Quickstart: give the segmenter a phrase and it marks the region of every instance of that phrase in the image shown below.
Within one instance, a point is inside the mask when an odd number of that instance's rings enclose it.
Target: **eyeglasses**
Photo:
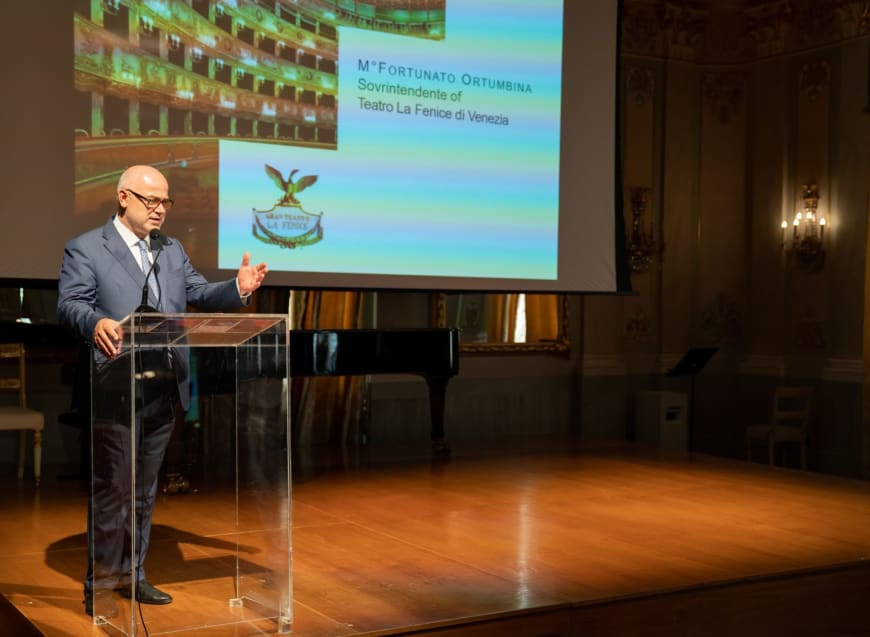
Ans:
[[[162,204],[165,210],[168,211],[173,206],[174,202],[171,198],[167,198],[163,199],[155,197],[145,197],[127,188],[123,189],[138,198],[148,210],[153,210]]]

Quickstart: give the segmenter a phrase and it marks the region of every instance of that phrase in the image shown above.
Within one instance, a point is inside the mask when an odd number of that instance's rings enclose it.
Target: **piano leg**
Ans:
[[[447,384],[449,380],[449,376],[430,376],[425,376],[428,387],[431,424],[431,438],[433,454],[437,456],[450,456],[450,443],[445,439],[444,426],[444,416]]]

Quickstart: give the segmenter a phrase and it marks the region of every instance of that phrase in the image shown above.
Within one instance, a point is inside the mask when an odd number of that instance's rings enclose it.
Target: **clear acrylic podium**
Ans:
[[[139,313],[124,318],[122,352],[110,361],[95,353],[91,367],[91,503],[88,522],[93,540],[89,550],[94,622],[110,634],[131,635],[156,635],[245,624],[266,633],[289,633],[292,629],[292,572],[288,322],[285,315]],[[172,438],[172,417],[175,421],[175,441],[184,428],[195,426],[207,444],[197,444],[202,476],[189,494],[163,495],[159,468]],[[144,578],[175,598],[170,605],[136,603],[137,583]],[[183,416],[207,403],[195,424]],[[142,564],[137,563],[137,547],[148,547]],[[155,501],[153,517],[147,514],[148,501]]]

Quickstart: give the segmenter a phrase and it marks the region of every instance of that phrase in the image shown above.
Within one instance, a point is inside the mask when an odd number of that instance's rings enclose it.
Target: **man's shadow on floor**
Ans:
[[[153,524],[149,552],[146,562],[148,570],[160,584],[224,577],[235,575],[237,566],[239,574],[248,575],[272,570],[266,563],[262,564],[236,556],[243,553],[251,556],[265,553],[259,548],[219,538],[199,535],[166,525]],[[59,539],[45,548],[45,564],[57,572],[82,581],[87,570],[87,533],[80,533]],[[191,546],[187,551],[182,551],[182,544]],[[190,557],[194,553],[200,553],[195,557]]]

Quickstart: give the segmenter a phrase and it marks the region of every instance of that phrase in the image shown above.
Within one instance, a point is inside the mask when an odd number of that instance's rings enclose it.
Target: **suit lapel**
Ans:
[[[114,226],[114,222],[111,218],[108,223],[104,226],[103,235],[106,248],[129,275],[134,283],[140,288],[145,285],[145,275],[133,257],[129,248],[125,243],[123,239]]]

